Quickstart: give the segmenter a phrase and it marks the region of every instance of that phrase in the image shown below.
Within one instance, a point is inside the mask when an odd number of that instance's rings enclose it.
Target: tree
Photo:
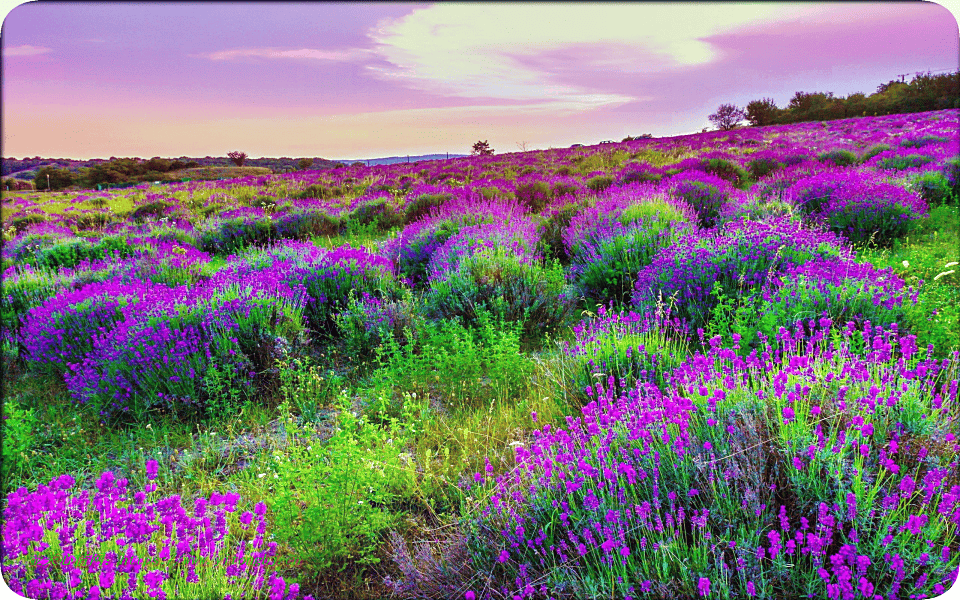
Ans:
[[[737,127],[741,121],[743,121],[746,116],[743,110],[732,104],[721,104],[716,113],[709,115],[708,118],[714,126],[723,131],[731,130]]]
[[[298,161],[297,166],[299,170],[305,170],[311,167],[314,163],[314,159],[310,158],[303,158]]]
[[[493,155],[494,151],[489,145],[488,141],[479,141],[474,144],[472,148],[472,155],[482,156]]]
[[[246,153],[239,151],[232,151],[227,154],[227,156],[237,167],[242,167],[247,157]]]
[[[73,185],[76,181],[76,176],[67,169],[49,167],[44,167],[37,171],[34,180],[34,187],[38,190],[61,190]]]
[[[520,142],[515,142],[518,148],[521,152],[526,152],[528,148],[528,142],[526,141],[518,141]]]
[[[746,105],[745,116],[746,120],[753,126],[762,126],[774,124],[781,111],[770,97],[765,99],[751,101]]]

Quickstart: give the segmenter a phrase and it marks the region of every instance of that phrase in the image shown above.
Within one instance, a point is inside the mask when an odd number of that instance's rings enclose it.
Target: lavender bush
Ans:
[[[266,505],[258,503],[252,511],[240,510],[240,496],[235,493],[213,493],[208,497],[198,497],[190,504],[178,495],[158,497],[156,484],[157,462],[150,460],[146,466],[148,482],[143,490],[134,490],[126,479],[118,479],[108,470],[94,482],[95,490],[79,489],[74,478],[65,474],[31,492],[24,487],[8,495],[4,507],[3,544],[3,576],[14,592],[33,599],[149,597],[158,600],[180,598],[268,598],[272,600],[294,600],[299,597],[299,585],[287,583],[272,570],[277,544],[267,537]]]

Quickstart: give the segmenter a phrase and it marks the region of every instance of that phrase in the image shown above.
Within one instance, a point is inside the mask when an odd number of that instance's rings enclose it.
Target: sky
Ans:
[[[659,137],[700,131],[720,104],[771,98],[783,108],[795,92],[874,93],[879,84],[920,72],[942,72],[960,69],[956,0],[934,3],[367,3],[70,3],[2,1],[2,156],[71,158],[221,156],[238,149],[253,157],[303,156],[346,159],[449,152],[467,154],[474,142],[486,139],[497,153],[594,143],[649,133]]]

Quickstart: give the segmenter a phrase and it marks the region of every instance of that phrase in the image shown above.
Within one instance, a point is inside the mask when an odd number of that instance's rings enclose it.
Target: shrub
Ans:
[[[826,317],[839,325],[854,321],[862,324],[867,320],[874,326],[887,327],[903,320],[903,305],[916,303],[916,294],[905,288],[904,282],[889,269],[878,270],[868,263],[861,264],[836,258],[827,258],[788,267],[771,279],[762,294],[764,304],[761,313],[776,316],[777,324],[767,327],[764,332],[768,339],[774,339],[780,327],[789,327],[798,321]]]
[[[4,510],[3,567],[6,581],[15,592],[30,598],[90,597],[97,591],[106,597],[197,598],[258,596],[268,591],[276,598],[286,595],[293,600],[299,596],[299,585],[287,583],[273,571],[276,545],[268,542],[266,505],[259,503],[251,511],[239,511],[239,494],[214,492],[185,506],[180,496],[157,497],[157,462],[150,460],[146,466],[148,480],[143,490],[137,490],[125,479],[118,479],[108,470],[93,481],[93,489],[80,489],[73,477],[63,474],[32,492],[23,487],[7,496]],[[237,537],[248,538],[238,544]]]
[[[137,298],[123,295],[123,285],[111,281],[87,285],[78,290],[59,294],[27,312],[24,318],[22,329],[25,357],[35,370],[56,376],[63,376],[69,364],[78,363],[92,350],[94,337],[111,329],[123,316],[122,307],[131,302],[136,302]]]
[[[321,184],[312,184],[302,190],[293,197],[297,199],[319,199],[326,200],[340,197],[344,194],[344,190],[339,187],[328,187]]]
[[[758,157],[747,162],[747,170],[753,179],[757,180],[768,175],[773,172],[787,165],[771,157]]]
[[[478,326],[481,312],[489,313],[495,320],[520,324],[526,336],[536,338],[557,328],[571,312],[573,300],[565,283],[563,268],[557,262],[545,266],[525,260],[515,252],[503,247],[483,248],[483,249],[460,258],[454,267],[444,272],[443,276],[433,277],[424,299],[426,315],[431,318],[456,319],[468,326]]]
[[[858,162],[858,157],[851,151],[842,149],[838,149],[819,154],[817,158],[822,162],[828,162],[838,167],[845,167],[853,165]]]
[[[362,226],[375,225],[377,230],[383,232],[388,231],[404,223],[404,215],[396,210],[391,199],[380,198],[363,203],[352,211],[347,218],[350,222],[354,222]]]
[[[366,292],[370,294],[380,295],[389,294],[396,284],[393,274],[393,262],[363,250],[357,250],[347,246],[340,246],[308,265],[297,269],[297,279],[302,283],[308,296],[305,311],[309,325],[316,332],[335,333],[335,316],[347,306],[351,290],[360,293]]]
[[[926,361],[908,336],[869,327],[861,335],[850,330],[833,339],[820,329],[806,340],[785,329],[777,339],[781,352],[769,347],[746,361],[717,343],[674,370],[665,393],[644,382],[622,394],[604,388],[562,429],[545,427],[517,451],[517,468],[493,481],[478,473],[473,497],[482,498],[483,508],[466,528],[471,557],[478,575],[473,582],[504,596],[624,597],[642,593],[663,597],[785,597],[841,595],[840,589],[895,597],[908,588],[922,597],[939,594],[954,581],[958,558],[952,550],[957,503],[952,477],[957,432],[937,418],[953,409],[946,399],[956,394],[957,355],[944,362]]]
[[[558,260],[561,264],[569,265],[571,258],[563,241],[563,234],[569,226],[571,221],[582,209],[581,203],[570,203],[548,208],[537,223],[537,233],[539,240],[537,247],[537,253],[548,259]]]
[[[918,194],[898,185],[878,181],[849,179],[845,182],[822,208],[819,215],[830,230],[842,234],[853,243],[859,245],[874,243],[880,246],[890,246],[894,241],[903,237],[909,232],[913,221],[927,214],[928,208]]]
[[[338,235],[342,225],[343,219],[338,216],[331,215],[324,211],[299,208],[288,211],[281,212],[274,215],[272,221],[276,239],[288,239],[305,240],[315,237],[330,237]]]
[[[461,259],[486,249],[501,248],[515,254],[525,262],[530,262],[540,257],[534,253],[537,241],[535,224],[533,220],[525,217],[510,220],[464,226],[456,233],[448,238],[433,254],[428,265],[428,274],[431,280],[445,277],[450,270],[455,269]]]
[[[374,376],[393,390],[395,397],[404,396],[403,407],[411,406],[410,397],[419,398],[422,404],[438,402],[448,411],[461,412],[465,409],[472,411],[496,401],[512,403],[524,397],[534,368],[534,360],[521,351],[521,328],[519,324],[498,323],[480,309],[476,327],[468,327],[452,321],[426,321],[416,345],[410,344],[402,347],[392,342],[385,345],[381,358],[382,367]]]
[[[575,216],[564,234],[564,242],[571,257],[572,268],[570,274],[587,300],[596,304],[623,303],[629,298],[636,275],[650,261],[660,248],[671,244],[680,233],[694,227],[694,212],[682,201],[661,196],[650,186],[641,184],[618,190]]]
[[[33,410],[24,406],[8,397],[4,400],[2,427],[2,450],[0,466],[0,476],[5,481],[20,470],[27,462],[25,454],[33,442],[33,432],[37,419]]]
[[[928,206],[933,207],[937,206],[956,205],[957,201],[946,176],[940,172],[927,172],[917,175],[911,182],[911,187],[917,191]]]
[[[383,248],[383,255],[395,258],[399,275],[407,278],[414,286],[425,283],[428,273],[428,265],[435,251],[464,227],[482,224],[500,223],[523,219],[526,211],[519,203],[499,199],[487,200],[471,195],[464,195],[448,202],[430,215],[407,225],[396,238],[389,241]]]
[[[411,202],[407,206],[404,213],[404,223],[408,224],[426,215],[433,210],[441,206],[445,203],[453,198],[452,194],[439,194],[423,194],[417,197]]]
[[[74,400],[91,405],[105,420],[127,415],[139,420],[156,411],[204,412],[234,410],[240,406],[223,406],[226,400],[242,401],[255,394],[258,372],[266,370],[275,357],[263,354],[284,345],[283,335],[292,336],[299,330],[305,292],[299,285],[288,283],[295,272],[292,265],[267,271],[225,269],[196,289],[173,288],[132,282],[124,286],[124,292],[141,298],[141,303],[122,306],[123,318],[111,329],[101,332],[93,339],[92,350],[79,362],[68,365],[67,388]],[[241,397],[236,397],[231,390],[241,390]],[[274,342],[265,348],[264,341]]]
[[[876,169],[900,171],[918,168],[933,161],[933,157],[917,154],[909,154],[898,153],[880,157],[872,162]]]
[[[616,186],[623,187],[636,183],[646,183],[650,182],[655,183],[660,181],[663,175],[660,170],[641,163],[628,163],[620,172],[617,177]]]
[[[586,181],[586,187],[592,191],[598,193],[603,191],[610,187],[614,182],[614,175],[598,175],[593,177],[592,177]]]
[[[727,159],[721,158],[709,158],[700,160],[698,169],[714,175],[729,182],[737,188],[744,189],[749,186],[749,173],[737,164]]]
[[[531,182],[521,183],[516,186],[515,194],[517,201],[526,207],[529,212],[536,213],[540,213],[552,197],[550,186],[546,181],[529,181]]]
[[[342,403],[336,430],[326,444],[317,442],[295,445],[277,464],[276,492],[266,499],[272,514],[276,539],[291,548],[308,573],[319,573],[331,567],[343,568],[350,563],[368,565],[378,563],[377,550],[381,533],[396,525],[397,514],[391,510],[391,505],[412,495],[412,465],[404,461],[401,451],[411,439],[409,434],[396,419],[383,428],[364,417],[356,417],[347,403]]]
[[[937,144],[941,144],[949,141],[948,138],[929,135],[922,136],[902,139],[899,144],[900,147],[909,148],[920,148],[928,145]]]
[[[225,212],[203,223],[198,234],[198,244],[201,250],[212,254],[227,255],[243,249],[251,245],[262,245],[270,242],[274,237],[273,225],[271,220],[261,208],[249,207]]]
[[[595,388],[616,390],[618,395],[636,388],[638,381],[650,382],[664,390],[670,374],[687,356],[685,344],[681,341],[685,333],[681,325],[670,321],[666,314],[659,317],[629,312],[609,311],[601,305],[596,316],[573,327],[576,342],[564,351],[576,360],[572,376],[574,385],[579,394],[577,405],[583,406],[595,394]]]
[[[142,223],[151,218],[158,218],[162,216],[166,210],[175,205],[165,201],[154,201],[136,207],[128,218],[137,223]]]
[[[687,171],[670,178],[665,184],[671,195],[684,201],[695,210],[701,227],[709,228],[715,225],[721,208],[730,197],[733,191],[732,187],[724,180],[706,173],[693,171]]]
[[[886,144],[876,144],[863,153],[860,158],[860,162],[864,163],[881,153],[889,150],[890,146]]]
[[[419,306],[415,304],[412,295],[408,294],[401,298],[381,298],[362,291],[360,294],[351,293],[346,306],[336,318],[338,328],[349,354],[362,358],[370,356],[387,341],[392,339],[403,345],[413,342],[419,327],[420,317],[418,313]]]
[[[731,297],[748,296],[757,292],[768,278],[790,265],[802,264],[816,258],[848,255],[850,251],[835,234],[803,228],[801,224],[787,220],[773,220],[768,222],[741,221],[728,224],[721,230],[714,233],[684,236],[671,246],[665,248],[638,274],[632,301],[638,312],[648,311],[662,302],[672,306],[672,314],[688,322],[692,330],[706,326],[720,296]]]

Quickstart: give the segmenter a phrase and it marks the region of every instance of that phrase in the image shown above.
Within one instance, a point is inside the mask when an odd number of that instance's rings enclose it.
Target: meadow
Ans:
[[[557,598],[928,598],[954,586],[960,563],[960,480],[958,467],[960,111],[952,110],[750,128],[574,148],[94,191],[3,193],[2,204],[3,514],[2,569],[9,587],[27,598]]]

